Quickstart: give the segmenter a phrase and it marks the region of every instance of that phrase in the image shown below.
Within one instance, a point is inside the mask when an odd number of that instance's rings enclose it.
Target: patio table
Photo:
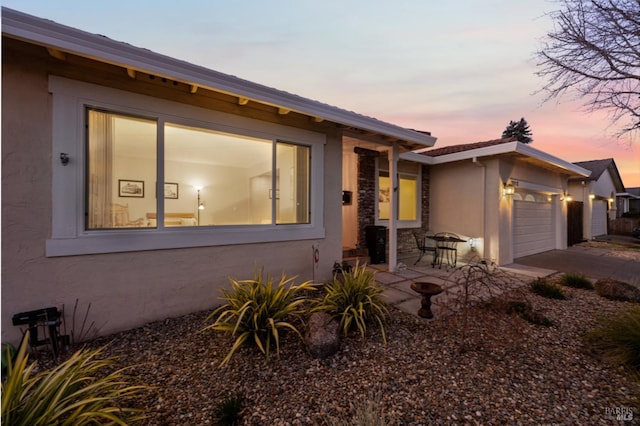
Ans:
[[[438,233],[438,234],[426,237],[436,241],[437,255],[438,267],[442,267],[443,259],[446,260],[448,266],[456,267],[457,261],[457,243],[465,242],[467,241],[452,233]]]

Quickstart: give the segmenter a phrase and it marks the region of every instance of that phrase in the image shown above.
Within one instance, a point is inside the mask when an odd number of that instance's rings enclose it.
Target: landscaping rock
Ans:
[[[630,284],[612,279],[600,279],[595,284],[595,291],[601,296],[613,300],[629,301],[632,302],[640,303],[640,289]]]
[[[307,331],[305,337],[305,341],[309,354],[316,358],[326,358],[336,353],[340,347],[340,338],[339,325],[337,321],[331,318],[330,314],[323,312],[314,312],[310,317]]]

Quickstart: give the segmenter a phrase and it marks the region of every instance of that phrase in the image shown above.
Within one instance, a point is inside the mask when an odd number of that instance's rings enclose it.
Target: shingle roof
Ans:
[[[592,172],[589,177],[577,178],[570,178],[570,181],[597,181],[607,169],[608,170],[614,183],[617,192],[624,192],[624,185],[613,158],[608,158],[606,159],[585,161],[581,162],[575,162],[574,164],[579,166]]]
[[[584,168],[592,171],[591,175],[587,178],[583,178],[582,180],[598,180],[607,168],[612,164],[613,160],[612,158],[607,158],[609,159],[594,160],[578,162],[573,163]]]
[[[480,142],[471,143],[448,146],[440,148],[423,151],[419,152],[424,155],[434,157],[467,151],[475,149],[487,147],[501,144],[511,142],[518,141],[514,136],[509,138],[504,138]]]
[[[640,197],[640,187],[634,187],[632,188],[626,188],[626,192],[633,195],[638,196]]]

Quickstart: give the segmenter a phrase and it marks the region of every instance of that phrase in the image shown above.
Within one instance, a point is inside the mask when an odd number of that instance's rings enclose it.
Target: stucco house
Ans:
[[[571,198],[569,205],[569,229],[575,230],[571,239],[573,243],[583,240],[589,240],[608,233],[608,221],[619,217],[615,194],[625,192],[625,188],[615,162],[612,158],[598,160],[593,160],[573,163],[578,166],[591,171],[591,175],[584,177],[574,177],[569,179],[568,191]]]
[[[567,215],[569,178],[586,178],[591,171],[511,139],[502,139],[430,149],[423,149],[399,155],[397,185],[389,186],[388,153],[358,140],[346,139],[343,145],[343,187],[355,196],[343,208],[343,243],[348,252],[367,246],[366,227],[389,227],[389,194],[395,194],[398,198],[396,251],[388,249],[389,270],[395,270],[398,258],[413,260],[417,249],[413,234],[427,232],[449,232],[457,234],[468,242],[457,244],[460,257],[478,257],[490,259],[501,265],[512,263],[516,258],[554,249],[567,248]]]
[[[625,188],[625,192],[616,194],[618,209],[618,214],[621,215],[626,213],[632,215],[640,215],[640,187],[633,187],[631,188]]]
[[[493,261],[500,265],[510,264],[517,258],[554,249],[563,249],[567,247],[567,195],[569,178],[586,177],[590,174],[588,170],[512,139],[499,139],[489,141],[430,149],[400,155],[401,159],[421,164],[429,168],[428,202],[429,208],[428,229],[437,232],[453,232],[464,238],[468,242],[457,246],[461,256],[479,256]]]
[[[217,304],[218,289],[228,284],[228,277],[249,278],[260,265],[274,275],[285,274],[319,282],[330,277],[333,263],[342,258],[343,181],[341,168],[344,144],[360,144],[387,153],[387,161],[376,166],[385,170],[389,187],[398,187],[400,154],[436,143],[433,136],[271,88],[3,7],[2,16],[2,341],[18,341],[20,329],[11,325],[14,313],[64,305],[68,315],[77,300],[81,309],[91,304],[90,319],[103,335],[151,321],[209,308]],[[389,251],[396,253],[397,233],[396,208],[392,202],[388,212]]]

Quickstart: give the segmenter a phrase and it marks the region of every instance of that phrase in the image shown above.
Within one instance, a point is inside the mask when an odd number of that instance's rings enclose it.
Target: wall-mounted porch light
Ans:
[[[570,195],[566,192],[564,192],[561,198],[561,201],[564,201],[569,202],[573,200],[572,196]]]
[[[512,195],[515,193],[515,187],[511,184],[503,184],[503,188],[502,190],[503,196]]]
[[[596,197],[596,195],[592,193],[589,194],[589,199],[594,200]]]

